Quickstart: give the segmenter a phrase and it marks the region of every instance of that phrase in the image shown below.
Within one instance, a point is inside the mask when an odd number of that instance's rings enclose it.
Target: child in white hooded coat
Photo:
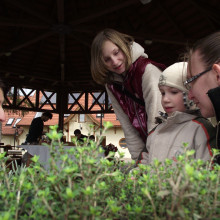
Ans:
[[[161,114],[161,123],[150,132],[148,136],[145,152],[142,152],[137,163],[146,164],[150,164],[155,158],[162,162],[167,158],[175,160],[178,155],[183,153],[183,143],[188,143],[188,149],[194,149],[195,153],[194,155],[195,159],[210,160],[212,155],[211,148],[215,147],[215,139],[216,131],[208,119],[202,117],[199,113],[198,108],[196,111],[192,103],[188,98],[188,92],[183,83],[185,81],[187,74],[187,62],[179,62],[170,66],[164,71],[160,77],[158,85],[161,93],[161,103],[166,113]]]

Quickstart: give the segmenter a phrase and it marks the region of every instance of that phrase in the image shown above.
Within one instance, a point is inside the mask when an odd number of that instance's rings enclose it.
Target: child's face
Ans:
[[[184,105],[183,98],[183,92],[180,90],[172,87],[166,86],[159,86],[159,90],[160,90],[162,96],[161,99],[161,103],[165,111],[168,115],[169,116],[171,116],[172,113],[176,111],[183,112],[187,111]]]
[[[104,42],[102,50],[102,53],[106,67],[109,71],[119,74],[121,74],[125,72],[126,64],[126,58],[125,56],[118,46],[117,46],[113,43],[110,41],[108,40]]]

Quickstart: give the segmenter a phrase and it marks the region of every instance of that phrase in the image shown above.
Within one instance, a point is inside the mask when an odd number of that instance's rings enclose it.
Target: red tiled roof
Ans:
[[[15,127],[13,127],[17,119],[21,119],[23,117],[21,113],[22,112],[16,111],[9,111],[9,110],[5,112],[6,120],[5,122],[2,122],[2,134],[5,135],[14,135],[15,133]],[[11,125],[6,125],[9,119],[9,118],[13,118],[14,119]],[[18,131],[20,135],[23,131],[23,130],[21,127]]]
[[[108,113],[106,113],[102,119],[103,123],[105,121],[109,121],[114,125],[112,126],[118,127],[122,127],[118,119],[117,121],[116,115],[113,113],[106,114]],[[99,125],[101,119],[96,117],[96,114],[88,114],[88,115],[95,123]],[[85,101],[85,97],[84,95],[80,98],[79,103],[80,103],[83,108],[84,106]],[[91,106],[93,101],[93,99],[92,95],[89,95],[88,101],[88,105]],[[64,124],[70,121],[75,115],[76,114],[72,114],[65,120]],[[95,104],[91,110],[100,110],[100,106],[96,104],[96,106]],[[77,110],[77,107],[79,110],[79,107],[75,106],[74,106],[73,110]]]
[[[119,127],[121,126],[120,122],[117,119],[115,114],[108,114],[106,113],[102,119],[103,123],[105,121],[110,121],[114,126]],[[101,118],[97,118],[97,116],[96,118],[97,114],[91,114],[92,117],[97,124],[101,124],[100,123]],[[98,108],[98,106],[94,106],[94,110],[97,110]]]
[[[29,126],[34,118],[36,114],[36,112],[30,112],[24,116],[20,122],[19,121],[17,125],[22,126]],[[58,119],[59,115],[57,114],[53,114],[53,118],[44,123],[44,125],[53,125],[58,124]]]
[[[6,117],[6,121],[2,123],[2,134],[5,135],[14,135],[15,131],[15,128],[13,128],[14,124],[18,118],[22,119],[17,123],[17,126],[29,126],[36,115],[37,112],[25,112],[23,116],[21,111],[14,111],[10,110],[12,111],[6,111],[5,113]],[[114,114],[104,114],[104,116],[102,119],[103,123],[105,121],[109,121],[116,127],[121,127],[120,122],[116,119],[116,115]],[[58,124],[59,119],[59,115],[53,113],[53,118],[44,123],[46,126]],[[88,114],[88,115],[92,120],[95,123],[99,125],[101,119],[96,117],[96,114]],[[80,98],[79,103],[80,103],[83,108],[85,104],[85,97],[84,95]],[[71,120],[75,115],[76,114],[71,114],[69,117],[64,120],[64,124]],[[6,125],[7,122],[9,118],[14,118],[12,125]],[[97,104],[93,106],[92,110],[100,110],[99,104],[98,106]],[[89,106],[93,104],[92,103],[93,99],[91,95],[89,95]],[[47,109],[51,109],[51,107],[49,104],[45,104],[45,105]],[[30,98],[34,103],[35,95],[30,97]],[[74,106],[72,110],[77,110],[78,106]]]

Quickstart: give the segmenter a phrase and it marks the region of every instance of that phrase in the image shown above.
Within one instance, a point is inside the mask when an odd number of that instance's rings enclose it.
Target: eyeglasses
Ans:
[[[208,68],[208,69],[192,77],[188,79],[184,82],[185,87],[189,90],[191,87],[189,84],[193,81],[195,80],[204,74],[210,71],[211,69],[212,71],[212,68]]]

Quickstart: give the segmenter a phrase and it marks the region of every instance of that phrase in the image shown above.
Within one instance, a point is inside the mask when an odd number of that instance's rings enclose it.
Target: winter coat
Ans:
[[[216,139],[216,148],[219,149],[220,149],[220,85],[219,87],[209,90],[208,93],[207,93],[214,107],[215,111],[217,126],[216,125],[217,130]],[[219,154],[216,158],[216,161],[219,165],[220,163],[220,156]]]
[[[217,128],[216,145],[219,150],[220,148],[220,85],[219,87],[209,90],[208,93],[209,98],[210,98],[215,110],[216,119],[217,123]]]
[[[159,113],[157,112],[162,110],[161,101],[161,96],[158,87],[159,76],[161,75],[161,70],[151,63],[147,64],[141,77],[140,83],[140,87],[136,88],[133,95],[137,96],[143,99],[144,107],[142,113],[146,110],[147,116],[147,125],[148,131],[152,129],[155,125],[154,120],[155,122],[155,116]],[[133,121],[129,119],[130,109],[126,113],[122,108],[127,106],[121,106],[117,99],[112,92],[106,84],[106,89],[111,100],[115,113],[121,124],[123,129],[126,140],[126,143],[132,158],[132,159],[136,160],[141,152],[145,148],[146,142],[135,127]],[[139,58],[143,57],[148,58],[147,54],[144,53],[144,49],[138,44],[134,42],[131,48],[132,58],[133,65]],[[126,74],[130,71],[128,70],[123,77],[122,75],[112,73],[112,77],[115,82],[123,83],[126,78]],[[139,74],[134,71],[133,75],[134,74],[138,74],[131,77],[139,79]],[[138,95],[141,88],[142,96]],[[132,100],[133,104],[137,106],[136,102]]]
[[[147,141],[146,149],[148,152],[141,152],[141,158],[138,162],[142,164],[149,164],[153,161],[154,157],[163,162],[167,158],[172,159],[175,161],[177,156],[184,152],[183,143],[188,143],[188,150],[195,149],[194,159],[201,159],[206,161],[210,159],[212,155],[211,148],[215,148],[215,138],[216,130],[208,119],[196,115],[177,111],[175,112],[150,132]]]

